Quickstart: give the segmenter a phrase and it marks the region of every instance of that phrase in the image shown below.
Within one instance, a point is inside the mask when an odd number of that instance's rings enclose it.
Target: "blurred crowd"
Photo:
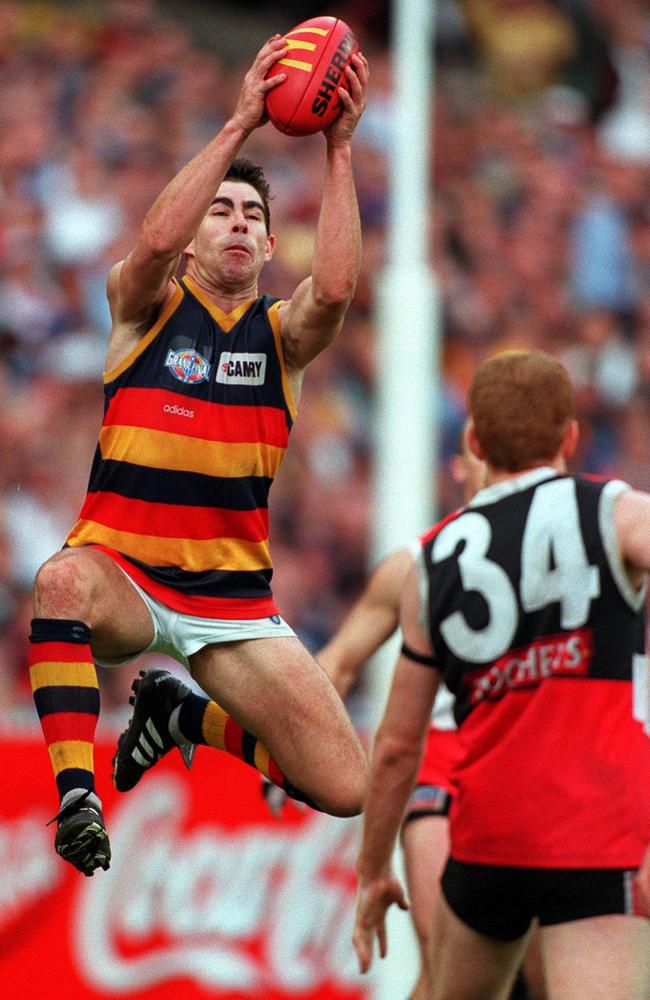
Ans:
[[[576,385],[583,441],[575,467],[650,488],[650,5],[642,0],[438,0],[435,42],[436,86],[430,223],[432,258],[442,300],[444,399],[432,401],[444,425],[437,486],[443,515],[461,499],[446,469],[465,415],[466,389],[477,362],[505,346],[543,347],[565,360]],[[233,108],[243,74],[270,30],[266,5],[247,2],[227,9],[229,48],[219,46],[220,4],[208,5],[213,34],[194,29],[206,15],[206,4],[126,0],[66,3],[0,1],[0,705],[32,711],[25,666],[33,577],[39,565],[60,547],[81,506],[102,412],[101,373],[109,322],[104,286],[109,267],[129,252],[148,207],[171,176],[219,129]],[[310,367],[288,456],[272,491],[272,548],[276,570],[274,588],[284,615],[313,651],[326,641],[355,597],[369,569],[375,351],[375,287],[384,262],[388,163],[393,121],[388,3],[366,0],[354,5],[285,4],[277,31],[320,12],[341,15],[357,31],[371,66],[370,104],[355,139],[357,180],[364,232],[364,263],[356,297],[339,340]],[[267,125],[253,135],[244,152],[263,164],[272,187],[272,228],[279,240],[275,257],[262,277],[262,290],[287,297],[308,271],[322,177],[323,138],[291,139]],[[132,670],[101,673],[104,705],[123,705]],[[239,18],[238,44],[233,47],[232,20]]]

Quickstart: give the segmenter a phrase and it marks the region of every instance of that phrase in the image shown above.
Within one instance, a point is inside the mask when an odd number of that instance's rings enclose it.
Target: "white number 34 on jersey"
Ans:
[[[559,603],[561,629],[575,629],[585,624],[589,616],[591,601],[600,594],[600,569],[588,562],[581,531],[574,480],[560,479],[539,485],[535,491],[524,529],[521,552],[520,601],[524,612],[534,612],[554,603]],[[488,610],[488,623],[481,629],[472,628],[461,611],[456,611],[441,622],[440,631],[450,651],[468,662],[484,662],[498,658],[511,646],[519,618],[517,594],[504,568],[486,557],[492,538],[492,530],[488,519],[477,511],[469,510],[443,528],[433,543],[431,556],[434,564],[452,556],[460,542],[465,543],[457,560],[464,590],[478,592],[485,600]]]

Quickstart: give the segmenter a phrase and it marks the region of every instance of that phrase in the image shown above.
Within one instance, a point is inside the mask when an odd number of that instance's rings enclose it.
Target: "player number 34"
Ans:
[[[520,601],[524,612],[533,612],[559,602],[561,628],[570,630],[584,625],[588,619],[591,601],[600,594],[599,568],[588,563],[581,531],[574,480],[560,479],[542,484],[536,488],[528,514],[522,540],[520,586]],[[499,657],[510,647],[516,631],[519,616],[517,596],[512,583],[502,567],[487,557],[492,537],[492,529],[486,517],[477,511],[469,510],[443,528],[435,540],[432,550],[432,561],[436,563],[453,556],[460,542],[464,544],[457,558],[462,584],[465,590],[479,592],[488,606],[488,622],[482,629],[472,628],[461,611],[456,611],[443,620],[440,627],[441,633],[450,650],[460,658],[470,662],[485,662]]]

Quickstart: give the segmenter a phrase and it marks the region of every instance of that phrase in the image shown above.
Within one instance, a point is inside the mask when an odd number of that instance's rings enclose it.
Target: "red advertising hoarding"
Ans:
[[[39,734],[0,739],[3,767],[0,813],[0,980],[4,994],[20,1000],[99,1000],[137,998],[152,1000],[364,1000],[368,984],[359,977],[351,944],[354,896],[354,861],[358,845],[359,820],[336,819],[289,805],[281,819],[272,817],[260,795],[258,774],[227,755],[199,747],[191,774],[185,770],[178,754],[170,754],[127,795],[117,795],[110,782],[110,760],[116,740],[98,742],[95,766],[113,852],[111,870],[86,878],[56,857],[52,846],[54,827],[45,825],[57,808],[47,752]]]

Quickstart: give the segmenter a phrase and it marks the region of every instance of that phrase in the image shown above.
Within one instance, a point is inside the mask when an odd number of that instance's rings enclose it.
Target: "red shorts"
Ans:
[[[455,788],[453,773],[461,754],[457,730],[443,730],[430,725],[427,735],[423,759],[413,792],[406,811],[404,822],[421,816],[432,815],[447,816]]]

